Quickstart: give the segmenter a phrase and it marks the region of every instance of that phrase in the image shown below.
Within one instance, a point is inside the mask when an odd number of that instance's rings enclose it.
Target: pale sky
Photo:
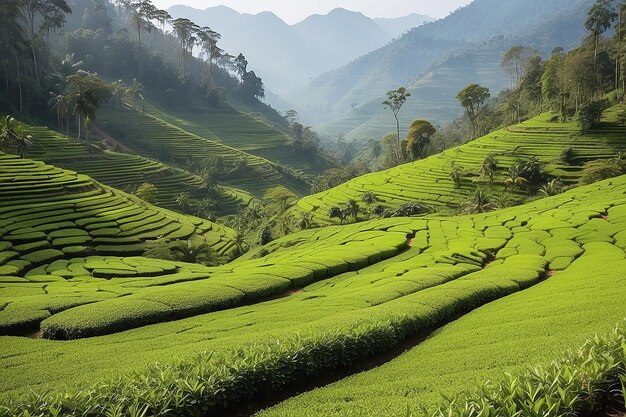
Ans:
[[[426,14],[436,18],[444,17],[459,7],[469,3],[473,0],[152,0],[157,7],[165,9],[177,4],[184,4],[195,8],[202,9],[218,5],[225,5],[238,11],[255,14],[264,11],[271,11],[280,17],[288,23],[292,24],[300,21],[312,14],[325,14],[334,8],[341,7],[349,10],[358,11],[370,17],[400,17],[412,13]]]

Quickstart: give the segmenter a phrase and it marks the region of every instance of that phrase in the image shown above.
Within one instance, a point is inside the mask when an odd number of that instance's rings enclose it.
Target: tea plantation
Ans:
[[[224,184],[244,190],[258,197],[262,197],[265,191],[278,185],[283,185],[300,195],[306,194],[307,190],[306,184],[287,173],[283,167],[262,157],[252,155],[243,151],[216,141],[212,139],[199,136],[165,121],[152,114],[136,110],[128,105],[123,111],[116,112],[111,108],[103,108],[99,114],[99,122],[105,127],[107,131],[127,146],[139,150],[140,154],[166,162],[176,162],[181,163],[191,158],[203,158],[222,157],[228,170],[233,170],[239,163],[246,167],[245,173],[225,179]]]
[[[180,210],[180,206],[175,199],[181,193],[188,193],[193,200],[201,199],[206,193],[202,179],[182,169],[173,167],[154,160],[134,154],[109,151],[97,151],[88,152],[85,144],[41,126],[27,126],[25,131],[32,136],[33,147],[26,153],[31,159],[43,160],[54,165],[85,174],[107,185],[121,189],[135,188],[146,182],[154,185],[157,189],[155,200],[156,205],[170,209]],[[218,195],[215,213],[220,216],[235,213],[242,208],[248,206],[253,198],[251,194],[236,188],[225,186],[218,186],[216,190]]]
[[[8,272],[1,290],[5,320],[13,316],[10,311],[46,311],[34,320],[40,322],[43,339],[17,336],[8,325],[0,342],[2,347],[0,389],[9,415],[26,409],[46,415],[50,406],[69,414],[98,415],[141,407],[150,415],[223,415],[220,410],[252,398],[278,392],[323,373],[354,364],[389,350],[411,337],[453,321],[423,343],[385,366],[289,401],[263,415],[407,415],[407,405],[417,414],[419,404],[434,405],[443,393],[454,393],[525,363],[549,361],[596,332],[609,329],[623,319],[625,282],[621,276],[626,267],[626,177],[619,177],[522,206],[485,214],[456,217],[394,218],[306,231],[282,238],[252,252],[226,266],[210,268],[131,257],[87,257],[78,255],[62,263],[41,261],[35,274]],[[84,297],[90,304],[60,306],[64,297]],[[31,390],[52,393],[41,396],[25,395]]]
[[[104,292],[88,296],[79,292],[67,291],[53,303],[32,295],[47,294],[46,286],[63,278],[46,274],[62,265],[70,269],[70,259],[83,256],[134,256],[143,253],[145,241],[164,237],[174,240],[196,239],[205,241],[220,254],[229,254],[234,246],[231,239],[234,232],[209,221],[179,214],[152,206],[122,192],[99,184],[87,176],[42,163],[5,154],[0,154],[0,281],[2,285],[2,301],[9,300],[9,294],[29,296],[35,303],[21,305],[14,300],[8,305],[4,301],[0,328],[7,329],[30,327],[38,324],[41,319],[56,311],[108,297]],[[129,276],[133,267],[101,266],[90,271],[105,278],[111,275]],[[135,266],[136,275],[159,275],[165,272],[160,268]],[[10,283],[37,283],[28,285],[14,293]],[[83,275],[72,267],[71,276]]]
[[[558,178],[566,185],[578,184],[584,163],[598,159],[613,158],[626,147],[626,105],[617,105],[604,112],[602,123],[587,133],[582,133],[576,122],[561,123],[547,113],[520,124],[501,129],[476,140],[428,158],[380,172],[362,176],[327,191],[303,198],[297,203],[300,209],[313,213],[316,221],[326,224],[332,221],[328,218],[329,208],[342,205],[352,198],[361,204],[362,195],[369,192],[373,193],[383,207],[396,208],[407,202],[420,201],[438,210],[457,207],[468,201],[478,187],[483,187],[493,195],[508,195],[512,198],[528,195],[524,185],[513,184],[507,188],[508,170],[514,165],[536,156],[549,178]],[[488,179],[481,171],[482,164],[490,154],[496,159],[497,167],[491,187]],[[464,171],[458,188],[450,175],[455,167]],[[562,154],[570,148],[571,152],[568,162],[563,160]]]
[[[250,154],[264,158],[284,166],[288,166],[301,171],[308,176],[316,175],[333,166],[320,152],[310,156],[294,151],[291,145],[291,139],[286,133],[271,126],[258,115],[238,111],[231,108],[215,109],[208,108],[200,112],[187,112],[171,108],[164,109],[151,102],[147,101],[145,107],[146,112],[189,132],[205,138],[219,142]]]

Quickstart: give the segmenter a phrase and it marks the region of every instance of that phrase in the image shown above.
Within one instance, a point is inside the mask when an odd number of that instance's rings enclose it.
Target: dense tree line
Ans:
[[[62,95],[68,77],[76,74],[79,69],[116,79],[136,80],[157,97],[170,102],[177,97],[199,96],[211,105],[219,105],[230,99],[253,102],[264,96],[264,87],[261,79],[250,69],[244,55],[231,56],[219,47],[220,34],[207,27],[202,27],[187,19],[172,19],[168,13],[155,7],[150,0],[118,0],[114,6],[107,0],[7,0],[0,3],[0,18],[3,23],[0,28],[0,111],[44,118],[48,115],[50,94]],[[56,105],[53,112],[64,107]]]

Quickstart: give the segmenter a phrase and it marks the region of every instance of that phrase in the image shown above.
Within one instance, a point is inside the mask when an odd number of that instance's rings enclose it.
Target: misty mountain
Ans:
[[[401,85],[408,86],[427,77],[432,77],[433,65],[443,60],[451,53],[480,47],[484,43],[506,34],[508,39],[526,39],[529,45],[539,49],[550,49],[555,46],[572,46],[579,42],[583,33],[582,24],[572,16],[583,16],[594,0],[476,0],[469,5],[459,9],[446,18],[415,28],[395,41],[352,62],[342,68],[324,74],[311,81],[307,87],[296,91],[285,99],[293,103],[309,122],[333,120],[341,121],[368,106],[370,102],[380,102],[386,91]],[[563,15],[564,26],[555,27],[552,20]],[[370,119],[362,114],[357,118],[365,123]],[[470,81],[492,81],[490,78],[479,78]],[[343,132],[351,131],[349,124],[344,126]],[[449,78],[456,83],[459,78]],[[462,77],[461,82],[471,77]],[[469,76],[473,71],[467,70]]]
[[[375,18],[372,20],[389,33],[395,36],[400,35],[411,29],[436,20],[429,16],[413,13],[412,14],[398,18]]]
[[[187,17],[202,26],[208,26],[222,34],[221,47],[231,54],[243,53],[250,63],[250,67],[263,79],[268,89],[280,95],[287,95],[297,86],[302,86],[315,77],[327,71],[338,68],[355,59],[390,42],[395,36],[429,19],[425,16],[413,15],[401,20],[387,19],[380,24],[360,13],[338,8],[325,15],[313,15],[294,25],[289,25],[271,12],[264,12],[255,15],[237,12],[225,6],[220,6],[199,10],[187,6],[177,5],[168,10],[173,17]]]

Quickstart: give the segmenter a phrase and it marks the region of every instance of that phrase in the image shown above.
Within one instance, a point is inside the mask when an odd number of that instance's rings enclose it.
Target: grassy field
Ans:
[[[240,161],[244,161],[247,167],[245,175],[224,179],[225,185],[243,190],[261,198],[266,190],[275,186],[282,185],[290,189],[300,196],[308,193],[308,187],[303,183],[284,171],[283,167],[261,157],[252,155],[243,151],[216,141],[215,136],[205,137],[197,135],[165,121],[150,113],[144,113],[127,106],[123,111],[116,112],[111,108],[102,109],[99,114],[99,122],[107,132],[140,154],[166,162],[183,163],[190,158],[200,158],[223,157],[227,169],[232,169]]]
[[[523,360],[545,360],[596,331],[612,327],[624,315],[623,295],[626,240],[626,176],[518,207],[474,216],[387,219],[307,231],[282,238],[223,267],[191,272],[195,279],[178,282],[173,276],[143,277],[135,282],[113,273],[111,279],[61,276],[57,289],[70,291],[127,292],[131,294],[61,311],[42,321],[44,335],[77,337],[110,333],[101,337],[64,341],[9,336],[0,338],[2,348],[0,389],[5,400],[30,390],[71,390],[125,372],[139,372],[126,382],[147,396],[169,385],[169,373],[147,365],[183,361],[187,385],[175,384],[172,392],[185,393],[194,386],[204,392],[202,400],[220,405],[242,402],[255,393],[279,391],[292,382],[384,352],[408,337],[473,310],[403,357],[377,370],[353,378],[363,385],[343,383],[297,398],[267,413],[281,415],[349,415],[377,415],[406,415],[407,397],[410,405],[435,403],[439,390],[453,392]],[[21,302],[44,300],[53,293],[39,284],[14,279],[1,287],[4,312]],[[110,269],[101,263],[132,265],[132,258],[91,260],[80,257],[73,262],[86,270]],[[281,364],[272,371],[271,381],[260,377],[268,353]],[[322,350],[303,364],[289,359],[306,347]],[[173,395],[158,396],[159,407],[173,407]],[[205,373],[220,368],[211,379]],[[161,323],[148,325],[155,315]],[[216,352],[205,357],[198,352]],[[519,343],[525,337],[533,343]],[[221,366],[228,357],[228,368]]]
[[[202,179],[182,169],[173,167],[149,158],[134,154],[110,151],[98,152],[88,152],[83,142],[79,142],[66,136],[41,126],[26,126],[26,132],[32,136],[33,146],[27,153],[29,158],[46,161],[51,164],[87,175],[107,185],[120,189],[134,188],[146,182],[156,185],[158,191],[155,197],[155,205],[174,210],[181,210],[175,198],[182,192],[189,193],[192,199],[198,200],[206,193]],[[250,203],[253,198],[251,194],[236,188],[221,185],[217,190],[219,198],[215,212],[219,216],[233,214]]]
[[[559,178],[565,185],[575,185],[581,177],[583,163],[594,159],[615,157],[626,145],[625,106],[620,105],[605,111],[604,122],[590,132],[583,134],[575,122],[561,123],[551,121],[551,114],[544,114],[521,124],[502,129],[464,145],[431,157],[384,171],[362,176],[322,193],[302,198],[298,203],[300,209],[313,213],[316,220],[324,224],[329,224],[328,212],[331,207],[344,205],[350,198],[360,202],[363,193],[373,192],[385,207],[396,208],[406,202],[421,201],[439,210],[458,206],[470,199],[477,187],[484,187],[490,194],[519,198],[526,194],[522,186],[505,191],[506,174],[511,166],[536,156],[543,165],[547,174],[553,178]],[[480,172],[484,159],[491,154],[496,158],[498,167],[492,188],[487,178]],[[453,166],[463,168],[465,172],[458,189],[450,177]],[[567,163],[561,160],[560,156],[566,148],[573,148],[573,161]]]

